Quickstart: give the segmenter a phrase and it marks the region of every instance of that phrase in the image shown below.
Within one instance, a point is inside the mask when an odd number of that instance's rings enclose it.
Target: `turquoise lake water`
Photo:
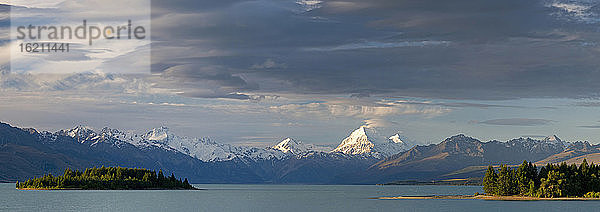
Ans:
[[[368,199],[373,197],[411,195],[473,194],[482,191],[481,187],[475,186],[398,186],[356,185],[242,185],[198,184],[193,186],[206,190],[184,191],[162,191],[158,190],[146,191],[20,191],[15,189],[14,184],[0,184],[0,211],[262,211],[280,211],[284,212],[297,211],[458,211],[565,211],[600,211],[600,201],[495,201],[473,200],[386,200]]]

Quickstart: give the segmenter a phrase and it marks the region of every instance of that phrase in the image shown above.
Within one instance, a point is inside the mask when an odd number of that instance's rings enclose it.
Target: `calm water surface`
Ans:
[[[446,194],[472,194],[482,191],[481,187],[447,186],[387,186],[365,185],[236,185],[200,184],[194,186],[207,190],[187,191],[20,191],[15,189],[14,184],[0,184],[0,211],[7,211],[262,211],[280,211],[284,212],[297,211],[451,211],[512,211],[600,211],[600,201],[533,201],[529,202],[515,201],[453,200],[377,200],[368,198],[385,196]]]

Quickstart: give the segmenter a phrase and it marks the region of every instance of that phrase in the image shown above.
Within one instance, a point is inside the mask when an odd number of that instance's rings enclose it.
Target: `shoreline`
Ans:
[[[455,200],[466,199],[484,200],[497,201],[600,201],[600,198],[569,197],[547,198],[532,197],[520,196],[496,196],[476,195],[478,196],[472,195],[431,195],[429,196],[408,196],[386,197],[382,197],[374,198],[372,199],[389,200],[414,200],[437,199]]]

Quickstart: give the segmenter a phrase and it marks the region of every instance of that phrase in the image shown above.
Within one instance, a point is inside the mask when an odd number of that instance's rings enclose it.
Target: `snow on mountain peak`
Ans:
[[[350,155],[365,154],[371,152],[375,145],[373,144],[372,139],[370,139],[365,130],[366,126],[362,126],[352,132],[348,137],[343,140],[339,146],[335,148],[332,152],[339,152]]]
[[[169,130],[167,127],[163,126],[160,126],[162,127],[152,129],[152,130],[148,132],[145,136],[146,139],[151,141],[168,142],[169,134]]]
[[[320,153],[336,152],[351,155],[365,155],[378,158],[386,157],[398,153],[404,149],[405,145],[403,136],[396,134],[388,138],[379,135],[374,128],[362,126],[355,130],[346,138],[342,142],[338,147],[331,151],[332,146],[311,144],[306,144],[300,141],[290,138],[286,138],[272,147],[264,148],[248,147],[217,143],[207,138],[191,138],[179,136],[169,131],[169,128],[164,126],[153,129],[144,134],[139,135],[131,131],[120,131],[116,129],[111,129],[106,127],[97,132],[86,126],[78,126],[71,129],[58,131],[62,135],[76,138],[78,142],[84,143],[88,143],[92,146],[108,143],[115,146],[120,147],[128,143],[140,148],[161,148],[170,151],[174,151],[182,153],[206,162],[221,161],[226,161],[237,159],[244,161],[247,160],[258,160],[279,159],[292,156],[299,157],[303,157],[307,154],[312,153]]]
[[[350,134],[347,138],[345,138],[339,146],[330,152],[338,152],[350,155],[370,154],[370,155],[378,158],[390,156],[398,153],[406,149],[406,145],[399,134],[396,134],[388,138],[379,135],[379,134],[374,128],[370,128],[365,126],[361,126]]]
[[[92,128],[87,126],[81,125],[80,125],[73,128],[62,131],[64,135],[74,138],[77,138],[79,142],[82,142],[89,138],[94,137],[96,134]]]
[[[569,146],[569,143],[563,141],[555,135],[551,135],[543,139],[544,142],[546,142],[554,144],[561,145],[566,148],[567,147]]]
[[[156,147],[163,148],[168,150],[177,151],[206,162],[221,161],[228,161],[236,158],[244,160],[248,159],[253,160],[257,160],[273,158],[280,158],[286,155],[282,152],[271,149],[262,149],[251,147],[236,146],[229,144],[222,144],[215,142],[208,138],[191,138],[179,136],[170,132],[167,127],[159,127],[151,130],[143,136],[141,141],[136,143],[135,146],[150,147]]]
[[[285,153],[299,154],[302,153],[307,152],[309,148],[301,142],[295,140],[291,138],[287,138],[282,141],[276,145],[271,148],[281,151]]]
[[[78,135],[84,135],[89,134],[94,132],[92,128],[87,126],[81,125],[80,125],[73,128],[67,130],[67,134],[71,136],[72,137],[74,137]]]
[[[396,134],[394,135],[390,137],[389,136],[389,140],[390,140],[397,144],[405,144],[405,142],[401,139],[399,134]]]
[[[561,142],[561,139],[559,138],[555,135],[550,135],[552,136],[549,136],[545,138],[544,137],[544,141],[554,141]]]

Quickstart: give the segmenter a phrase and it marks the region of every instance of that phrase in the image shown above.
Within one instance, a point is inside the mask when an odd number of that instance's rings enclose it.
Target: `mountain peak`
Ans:
[[[560,145],[561,145],[565,148],[567,148],[569,145],[569,143],[563,141],[555,135],[551,135],[543,139],[542,141],[549,143]]]
[[[365,126],[361,126],[355,130],[351,133],[351,137],[352,135],[357,136],[367,136],[367,129],[366,131],[367,127]]]
[[[74,138],[87,138],[92,136],[96,134],[95,133],[94,130],[90,127],[82,125],[78,125],[78,126],[72,128],[65,131],[64,132],[65,135]]]
[[[152,141],[164,141],[168,139],[169,137],[169,129],[165,126],[161,126],[161,127],[153,129],[146,134],[145,138]]]
[[[561,142],[562,140],[555,135],[550,135],[552,136],[546,136],[548,137],[544,138],[544,141],[554,141]]]
[[[67,130],[68,131],[78,132],[78,131],[82,132],[89,131],[93,131],[93,129],[91,127],[83,125],[79,125],[77,126],[76,126],[72,128]]]
[[[271,148],[287,153],[297,154],[305,152],[308,150],[307,146],[305,145],[301,142],[288,137],[280,142],[276,145]]]
[[[352,155],[370,153],[374,146],[372,140],[368,137],[364,126],[362,126],[352,132],[348,137],[343,140],[339,146],[335,148],[332,152],[340,152],[345,154]]]
[[[463,141],[471,142],[480,141],[472,137],[467,136],[463,134],[458,134],[445,139],[442,143],[447,142],[465,142]]]
[[[398,134],[394,134],[393,136],[389,137],[389,141],[390,140],[395,143],[398,144],[404,144],[402,145],[406,144],[402,139],[400,135]]]
[[[375,129],[362,126],[355,130],[346,138],[342,141],[340,145],[330,152],[338,152],[350,155],[370,154],[375,157],[386,157],[400,152],[406,149],[406,145],[399,134],[396,134],[388,138],[389,137],[380,136]]]

